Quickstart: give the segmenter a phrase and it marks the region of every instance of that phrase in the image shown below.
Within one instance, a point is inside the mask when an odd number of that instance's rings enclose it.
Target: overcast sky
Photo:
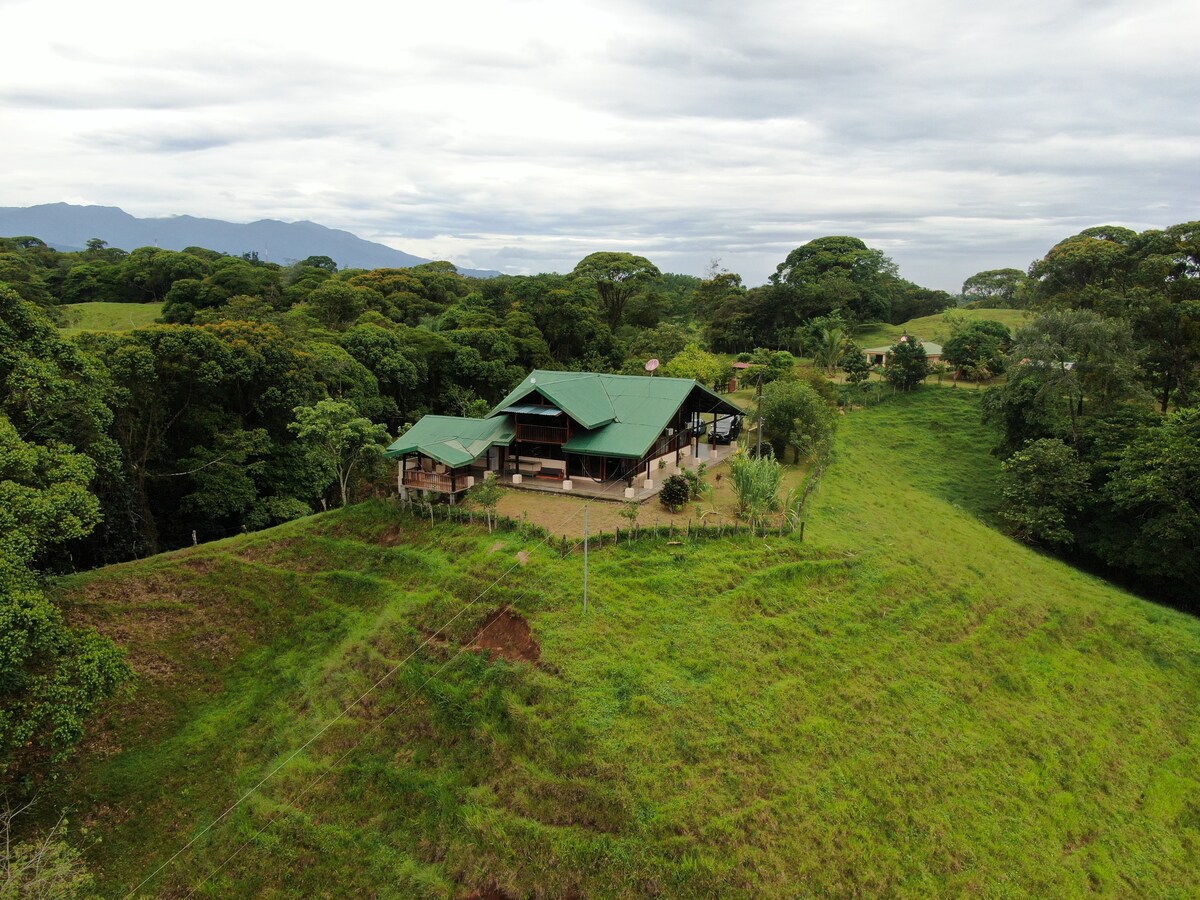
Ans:
[[[626,250],[648,256],[663,270],[701,275],[713,258],[758,285],[793,247],[825,234],[855,234],[891,256],[911,281],[956,292],[964,278],[985,268],[1025,267],[1057,241],[1089,226],[1112,222],[1141,230],[1200,218],[1200,90],[1193,47],[1200,13],[1196,0],[1020,0],[976,5],[954,0],[573,2],[558,0],[370,4],[94,2],[0,2],[6,38],[0,69],[0,207],[63,201],[118,206],[137,216],[188,214],[240,221],[311,219],[422,256],[510,272],[564,271],[595,250]]]

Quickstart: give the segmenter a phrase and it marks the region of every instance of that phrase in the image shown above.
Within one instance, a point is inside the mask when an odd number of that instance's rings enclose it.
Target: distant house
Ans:
[[[864,349],[863,352],[871,366],[886,366],[888,358],[894,345]],[[942,362],[943,350],[942,345],[927,341],[919,341],[925,351],[927,360],[930,365]],[[913,339],[908,335],[903,335],[899,338],[900,342]]]
[[[745,414],[740,408],[691,379],[534,370],[483,419],[427,415],[391,445],[384,455],[397,461],[400,491],[415,489],[458,494],[490,474],[519,485],[530,479],[559,490],[573,490],[576,486],[623,487],[625,497],[638,497],[638,489],[653,489],[660,461],[677,467],[685,456],[695,458],[701,451],[700,438],[711,423]]]

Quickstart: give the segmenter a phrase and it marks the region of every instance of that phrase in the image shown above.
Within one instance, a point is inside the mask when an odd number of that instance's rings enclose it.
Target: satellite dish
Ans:
[[[646,362],[644,367],[646,371],[652,374],[660,365],[658,358],[652,358]]]

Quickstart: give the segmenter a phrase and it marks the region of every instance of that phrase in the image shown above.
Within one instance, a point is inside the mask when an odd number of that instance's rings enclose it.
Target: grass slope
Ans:
[[[903,333],[913,334],[922,340],[943,343],[950,338],[950,329],[943,318],[943,314],[938,314],[912,319],[901,325],[891,325],[884,323],[871,323],[854,335],[855,342],[863,348],[893,344]],[[1027,314],[1024,310],[1004,309],[954,309],[952,313],[968,321],[997,321],[1006,325],[1013,333],[1026,322]]]
[[[61,330],[68,335],[84,332],[133,330],[153,324],[162,314],[162,302],[143,303],[86,302],[63,305],[62,309],[66,310],[68,325]]]
[[[988,527],[994,470],[974,393],[925,389],[844,418],[837,462],[816,500],[804,545],[789,537],[676,545],[653,540],[592,552],[590,613],[580,612],[581,558],[559,559],[529,539],[404,520],[387,504],[365,504],[254,535],[77,577],[63,586],[72,614],[128,641],[144,681],[138,695],[110,717],[67,789],[79,821],[104,839],[89,850],[107,896],[126,892],[310,738],[527,550],[529,561],[451,625],[447,638],[420,652],[145,887],[143,894],[218,896],[459,896],[491,884],[514,896],[794,896],[798,894],[1185,894],[1200,878],[1200,626],[1190,617],[1139,600],[1008,540]],[[452,655],[491,610],[509,601],[527,618],[542,649],[537,665]]]

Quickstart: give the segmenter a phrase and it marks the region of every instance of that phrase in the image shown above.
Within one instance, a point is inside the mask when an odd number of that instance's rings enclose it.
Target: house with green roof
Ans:
[[[390,446],[384,455],[397,460],[400,491],[415,489],[458,494],[491,474],[518,485],[532,479],[542,485],[555,484],[559,490],[572,490],[576,484],[608,487],[624,484],[626,498],[637,496],[637,489],[653,488],[661,460],[678,466],[685,457],[696,458],[704,431],[718,420],[745,415],[739,407],[691,379],[535,370],[481,419],[427,415]]]
[[[879,346],[862,350],[869,364],[873,366],[886,366],[894,345]],[[919,341],[925,352],[928,363],[932,365],[942,362],[943,348],[940,344],[929,341]],[[904,333],[897,342],[906,342],[912,338]]]

